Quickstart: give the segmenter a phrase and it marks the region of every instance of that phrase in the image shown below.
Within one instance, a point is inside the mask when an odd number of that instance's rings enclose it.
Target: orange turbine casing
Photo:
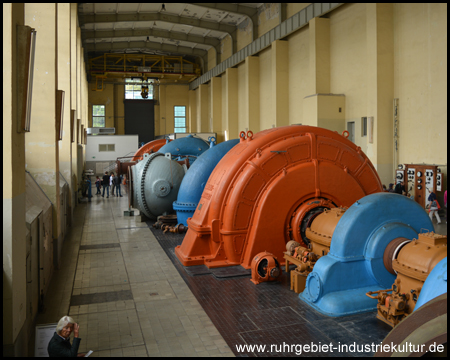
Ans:
[[[145,153],[152,153],[156,152],[162,147],[166,144],[167,139],[158,139],[149,142],[145,144],[137,150],[133,157],[131,161],[135,161],[142,160]]]
[[[286,244],[292,238],[304,244],[300,228],[322,208],[350,206],[357,200],[369,194],[382,191],[382,185],[376,171],[367,156],[352,142],[336,132],[317,127],[292,125],[261,131],[253,136],[241,137],[241,141],[226,154],[211,173],[193,217],[188,219],[188,230],[181,246],[175,247],[175,253],[183,265],[187,266],[204,264],[211,268],[236,265],[249,269],[254,256],[266,250],[282,260]]]

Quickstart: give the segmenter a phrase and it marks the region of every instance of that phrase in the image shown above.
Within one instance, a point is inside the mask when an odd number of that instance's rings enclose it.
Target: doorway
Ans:
[[[133,135],[137,134],[139,137],[139,144],[149,142],[154,140],[154,100],[124,100],[125,109],[125,135]]]

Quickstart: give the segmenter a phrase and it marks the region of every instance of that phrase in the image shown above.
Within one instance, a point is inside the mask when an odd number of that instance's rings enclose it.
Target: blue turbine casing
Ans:
[[[172,159],[182,157],[188,157],[190,164],[194,163],[197,157],[209,149],[209,144],[204,140],[200,138],[194,137],[192,135],[188,135],[188,136],[174,140],[166,144],[157,151],[164,154],[169,152],[172,156]]]
[[[346,211],[337,225],[333,234],[329,253],[318,260],[315,265],[312,273],[307,277],[305,290],[299,295],[301,299],[320,312],[329,316],[339,316],[375,310],[378,301],[365,296],[366,292],[390,288],[395,280],[395,276],[386,270],[383,261],[383,254],[388,244],[393,240],[399,237],[410,239],[416,238],[421,230],[433,231],[434,227],[428,215],[422,207],[414,201],[404,196],[390,193],[376,193],[364,197],[356,202]]]
[[[422,288],[417,302],[414,308],[413,312],[423,305],[429,301],[442,294],[447,293],[447,256],[435,266],[428,276]]]
[[[204,188],[210,175],[218,163],[227,152],[239,142],[239,139],[234,139],[216,145],[206,152],[201,155],[189,169],[182,182],[178,194],[177,201],[173,202],[173,207],[177,214],[178,223],[181,223],[187,227],[187,219],[193,215],[200,199]]]

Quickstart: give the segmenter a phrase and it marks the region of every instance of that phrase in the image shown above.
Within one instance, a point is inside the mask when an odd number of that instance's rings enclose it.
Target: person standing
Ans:
[[[117,173],[116,176],[114,178],[114,182],[116,190],[116,197],[122,197],[121,192],[121,178]]]
[[[105,191],[106,188],[107,192],[107,198],[109,198],[109,177],[107,172],[107,170],[103,176],[102,183],[103,188],[103,192],[102,197],[104,197]]]
[[[405,192],[406,194],[405,185],[404,187],[404,182],[402,181],[398,183],[397,184],[395,187],[394,192],[401,195]]]
[[[434,216],[435,214],[437,220],[437,224],[441,224],[441,220],[438,213],[439,207],[436,194],[430,189],[430,194],[428,198],[428,201],[430,201],[429,215],[431,221],[434,213]]]
[[[101,188],[101,181],[98,175],[96,178],[96,179],[95,183],[96,187],[97,190],[96,195],[100,195],[99,194],[101,195],[100,186]]]
[[[115,184],[113,180],[114,180],[114,174],[115,173],[111,172],[110,180],[111,192],[112,196],[114,196],[114,192]]]

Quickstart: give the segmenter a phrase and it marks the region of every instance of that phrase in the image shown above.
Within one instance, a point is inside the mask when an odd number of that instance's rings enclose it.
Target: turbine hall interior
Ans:
[[[70,355],[107,357],[128,356],[169,357],[262,356],[447,356],[447,3],[3,3],[3,356],[25,357]]]

